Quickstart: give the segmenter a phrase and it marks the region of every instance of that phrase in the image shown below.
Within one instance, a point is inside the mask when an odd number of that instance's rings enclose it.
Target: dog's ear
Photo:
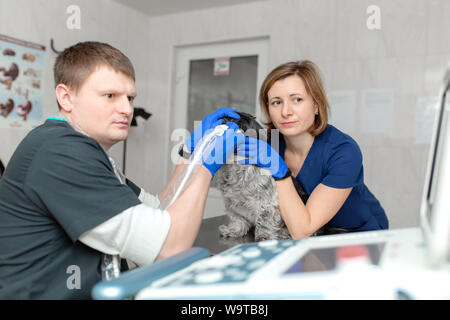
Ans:
[[[240,116],[240,119],[238,120],[228,117],[226,117],[222,118],[222,123],[231,122],[237,123],[239,127],[244,133],[248,131],[248,130],[256,133],[256,137],[258,138],[259,136],[259,130],[260,130],[264,128],[257,122],[256,117],[248,113],[242,112],[238,112]],[[252,134],[252,136],[255,136],[255,134]]]
[[[298,194],[301,198],[305,205],[309,197],[308,193],[304,190],[304,188],[300,182],[295,178],[292,176],[291,176],[293,183]]]

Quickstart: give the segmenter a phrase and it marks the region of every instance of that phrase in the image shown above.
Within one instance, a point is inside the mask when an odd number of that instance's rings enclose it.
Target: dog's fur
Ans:
[[[226,212],[230,221],[228,225],[220,225],[219,230],[223,237],[241,237],[254,227],[254,236],[256,241],[275,239],[279,240],[284,239],[289,239],[290,235],[280,213],[276,188],[275,180],[258,166],[253,165],[225,164],[215,175],[215,180],[224,197]],[[267,133],[263,138],[258,133],[264,133],[264,129],[256,120],[254,116],[246,113],[240,112],[241,119],[237,120],[227,117],[223,119],[224,123],[231,121],[237,123],[240,129],[247,135],[255,137],[263,140],[267,138]],[[297,191],[305,204],[308,196],[299,182],[293,176],[292,179]]]

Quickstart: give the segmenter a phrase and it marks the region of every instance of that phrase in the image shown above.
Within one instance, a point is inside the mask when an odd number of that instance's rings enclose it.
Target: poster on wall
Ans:
[[[346,133],[354,133],[355,131],[356,115],[355,117],[357,111],[356,106],[356,92],[348,90],[349,91],[330,91],[328,94],[328,98],[331,110],[330,115],[329,121],[330,123]]]
[[[394,115],[394,89],[364,89],[361,93],[362,102],[361,132],[364,133],[391,134],[393,129]]]
[[[436,95],[432,97],[420,97],[416,104],[415,123],[416,121],[415,130],[415,144],[430,144],[432,139],[432,134],[434,127],[436,119],[436,113],[438,109],[439,105],[439,99]]]
[[[0,128],[32,128],[42,123],[43,115],[43,82],[45,63],[45,46],[13,38],[0,34]]]

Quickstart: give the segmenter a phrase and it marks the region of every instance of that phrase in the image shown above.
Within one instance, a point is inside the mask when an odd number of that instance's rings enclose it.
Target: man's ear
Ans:
[[[55,89],[56,98],[62,110],[69,113],[72,111],[73,105],[73,97],[69,88],[69,87],[63,84],[58,84],[56,88]]]

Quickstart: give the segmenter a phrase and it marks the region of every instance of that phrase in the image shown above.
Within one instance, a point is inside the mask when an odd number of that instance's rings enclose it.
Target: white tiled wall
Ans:
[[[149,18],[140,13],[107,0],[0,0],[0,33],[49,46],[49,38],[55,38],[57,48],[62,48],[81,40],[97,40],[109,42],[125,52],[134,62],[137,74],[138,104],[154,114],[151,119],[132,128],[128,142],[127,175],[149,192],[157,193],[166,182],[169,155],[171,83],[174,46],[265,36],[270,37],[269,69],[287,61],[310,58],[321,67],[327,91],[351,90],[356,93],[356,110],[353,136],[359,143],[363,152],[366,183],[385,208],[393,228],[415,226],[419,223],[418,214],[427,158],[428,144],[415,144],[416,105],[418,98],[437,95],[444,68],[450,60],[450,0],[272,0],[186,13]],[[367,89],[388,89],[393,91],[392,130],[383,134],[365,133],[362,118],[361,93]],[[25,132],[0,129],[0,157],[7,161]],[[47,70],[45,90],[45,115],[51,114],[56,108],[53,91],[53,79],[51,71],[55,56],[47,47]],[[67,30],[65,9],[71,4],[80,5],[82,16],[82,30]],[[366,7],[377,4],[381,10],[381,30],[368,30]],[[122,151],[120,146],[113,151],[120,157]]]
[[[55,113],[57,109],[54,91],[53,74],[52,70],[56,55],[50,48],[50,39],[54,38],[56,50],[61,50],[78,42],[91,40],[96,41],[107,42],[121,50],[133,61],[136,71],[136,84],[139,95],[136,100],[136,104],[144,104],[148,103],[147,90],[149,70],[145,67],[148,56],[148,17],[138,12],[108,0],[0,0],[0,33],[19,39],[41,44],[46,46],[44,86],[44,118]],[[27,134],[28,130],[20,129],[0,129],[0,158],[6,164],[20,141]],[[66,26],[66,20],[71,16],[65,12],[70,5],[78,5],[80,9],[81,25],[80,29],[69,30]],[[117,158],[120,165],[122,161],[122,143],[112,149],[113,156]]]
[[[415,226],[419,224],[418,214],[428,153],[428,144],[415,144],[416,105],[418,98],[437,95],[445,66],[450,59],[450,2],[445,0],[273,0],[211,10],[159,17],[150,19],[150,54],[154,63],[149,64],[151,77],[158,81],[149,85],[149,95],[165,109],[169,109],[171,60],[174,46],[240,38],[263,36],[270,36],[270,68],[291,60],[311,59],[321,67],[327,91],[350,90],[356,93],[356,111],[353,136],[359,143],[364,155],[365,179],[367,185],[378,198],[386,210],[393,228]],[[387,89],[393,91],[392,130],[382,134],[364,133],[362,117],[361,92],[367,89]],[[164,172],[155,172],[152,168],[164,166],[165,159],[152,157],[148,153],[147,158],[152,164],[145,171],[145,184],[152,188],[151,181],[164,181]],[[377,5],[381,10],[381,30],[369,30],[366,25],[367,16],[366,9],[369,5]],[[171,119],[169,113],[163,113],[161,117],[162,122],[147,130],[158,131],[169,125]],[[169,131],[156,143],[161,148],[168,143]]]

